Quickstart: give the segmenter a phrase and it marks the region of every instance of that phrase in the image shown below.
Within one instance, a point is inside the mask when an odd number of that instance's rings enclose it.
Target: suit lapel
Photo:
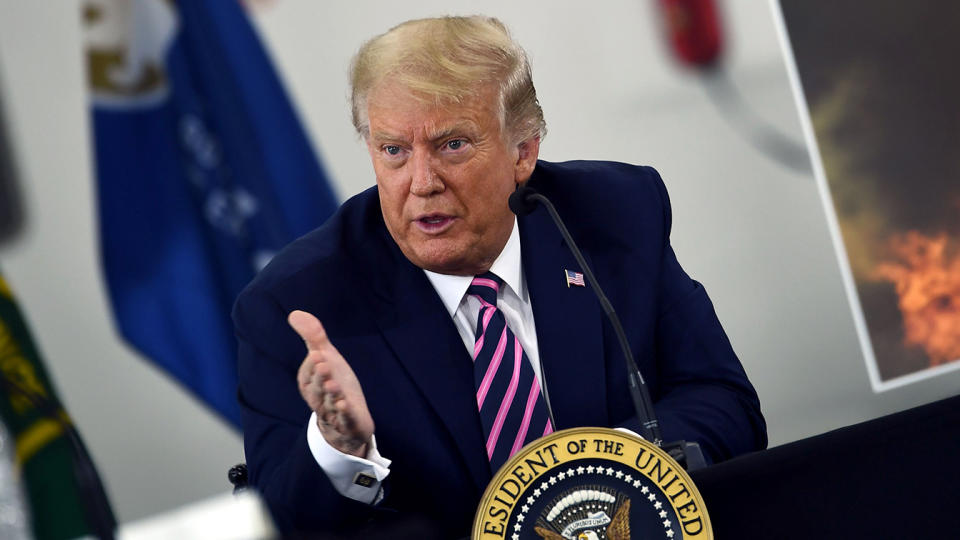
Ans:
[[[377,312],[377,322],[384,337],[424,397],[443,422],[478,487],[482,490],[489,481],[491,473],[486,455],[482,429],[476,407],[472,362],[452,321],[436,292],[423,272],[406,259],[385,233],[392,259],[393,272],[384,269],[376,274],[383,277],[373,288],[382,301]]]
[[[378,241],[384,243],[389,256],[379,261],[383,266],[373,276],[373,291],[380,298],[375,307],[377,323],[385,339],[420,391],[444,424],[478,487],[483,490],[491,478],[482,429],[476,409],[472,362],[457,331],[440,299],[422,271],[407,260],[384,229]],[[581,270],[543,207],[519,219],[524,272],[534,312],[540,360],[544,367],[557,429],[586,425],[607,424],[606,394],[602,339],[602,312],[592,291],[587,287],[567,287],[563,270]],[[585,251],[584,255],[589,265],[591,257]],[[465,410],[474,413],[465,418]]]
[[[544,207],[540,206],[532,213],[520,219],[520,229],[523,265],[534,313],[540,360],[544,367],[547,386],[557,429],[596,424],[600,419],[606,426],[607,418],[605,376],[602,340],[602,310],[588,282],[586,287],[567,286],[564,270],[582,271]],[[584,252],[585,260],[590,264],[589,254]]]

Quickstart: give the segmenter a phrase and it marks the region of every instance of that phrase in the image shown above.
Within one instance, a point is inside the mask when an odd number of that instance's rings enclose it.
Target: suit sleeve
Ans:
[[[248,289],[239,298],[234,308],[233,315],[238,342],[239,398],[242,411],[245,450],[251,485],[262,494],[280,531],[285,535],[295,532],[353,530],[392,511],[351,500],[340,495],[315,460],[307,442],[307,422],[311,412],[301,398],[296,385],[296,371],[305,354],[295,334],[286,324],[285,310],[260,290]],[[389,477],[382,486],[389,490]]]
[[[757,395],[716,315],[713,305],[702,285],[689,277],[681,267],[670,244],[671,210],[666,190],[658,175],[654,172],[656,185],[662,204],[664,220],[659,274],[655,338],[656,383],[653,398],[665,441],[686,440],[699,442],[708,462],[717,462],[748,452],[765,448],[767,444],[766,427]]]

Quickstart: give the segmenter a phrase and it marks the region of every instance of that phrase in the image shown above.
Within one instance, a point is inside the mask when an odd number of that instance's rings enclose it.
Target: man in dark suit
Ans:
[[[704,289],[682,271],[669,244],[670,210],[664,185],[653,169],[606,162],[547,163],[537,160],[544,124],[524,55],[497,20],[474,17],[410,21],[365,44],[353,66],[353,122],[367,143],[378,185],[349,200],[324,226],[286,247],[240,296],[235,307],[246,454],[252,484],[261,491],[282,531],[359,531],[375,523],[419,517],[445,537],[466,535],[482,491],[503,459],[523,444],[555,429],[583,426],[617,426],[639,431],[617,341],[591,290],[576,284],[577,264],[543,208],[517,219],[506,203],[517,185],[528,182],[553,200],[620,316],[637,361],[650,387],[666,440],[697,440],[711,462],[766,446],[766,432],[757,397],[727,339]],[[492,287],[494,296],[487,301],[479,286]]]

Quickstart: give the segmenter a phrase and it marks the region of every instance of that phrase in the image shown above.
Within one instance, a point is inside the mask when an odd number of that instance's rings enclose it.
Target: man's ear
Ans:
[[[515,166],[515,182],[519,184],[527,181],[535,168],[539,153],[540,139],[539,135],[517,144],[518,156]]]

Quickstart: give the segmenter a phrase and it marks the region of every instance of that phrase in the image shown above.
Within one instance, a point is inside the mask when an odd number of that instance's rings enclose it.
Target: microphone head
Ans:
[[[523,216],[532,212],[537,206],[539,202],[534,199],[530,198],[530,195],[537,194],[536,190],[524,183],[525,184],[518,184],[517,189],[510,196],[508,202],[510,210],[518,216]]]

